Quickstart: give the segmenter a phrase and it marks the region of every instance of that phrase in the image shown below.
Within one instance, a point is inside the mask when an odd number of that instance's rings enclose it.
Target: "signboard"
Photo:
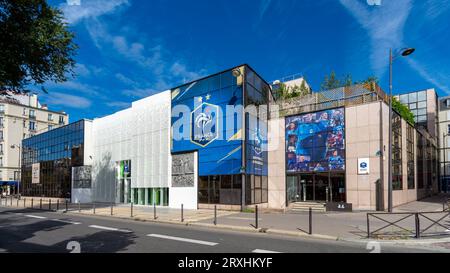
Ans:
[[[40,163],[33,163],[32,166],[32,184],[39,184],[40,182]]]
[[[358,174],[361,175],[368,175],[370,172],[370,159],[368,158],[359,158],[358,161]]]
[[[72,174],[73,188],[76,189],[91,188],[91,179],[92,167],[90,166],[83,166],[79,167],[73,167],[72,170]]]

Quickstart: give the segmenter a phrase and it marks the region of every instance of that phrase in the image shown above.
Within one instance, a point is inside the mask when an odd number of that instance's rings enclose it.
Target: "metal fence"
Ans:
[[[407,212],[403,213],[367,213],[367,238],[396,238],[400,239],[411,238],[415,238],[439,236],[450,236],[450,211],[446,210],[441,212],[421,212],[411,213]]]
[[[276,111],[279,111],[279,116],[286,116],[329,109],[340,107],[356,105],[382,100],[388,103],[388,97],[378,85],[374,83],[368,83],[366,84],[360,84],[328,90],[316,92],[300,97],[277,101],[277,106]]]

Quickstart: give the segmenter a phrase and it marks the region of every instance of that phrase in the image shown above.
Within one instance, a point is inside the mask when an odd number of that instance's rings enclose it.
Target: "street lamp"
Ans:
[[[22,168],[21,167],[21,146],[16,144],[14,144],[10,146],[13,149],[17,148],[19,152],[18,161],[19,173],[17,179],[17,195],[20,196],[20,194],[21,172]]]
[[[392,106],[392,92],[393,86],[392,81],[393,63],[394,59],[401,56],[406,57],[410,55],[415,52],[415,48],[404,48],[397,51],[396,55],[393,55],[392,49],[390,49],[389,64],[389,137],[388,158],[389,156],[388,165],[388,213],[393,211],[393,193],[392,172],[392,145],[393,143],[392,124],[393,111]]]

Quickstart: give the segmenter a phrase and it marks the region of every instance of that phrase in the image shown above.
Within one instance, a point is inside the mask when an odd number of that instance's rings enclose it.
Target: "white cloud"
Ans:
[[[158,90],[160,91],[150,88],[136,88],[134,89],[128,89],[123,91],[122,94],[129,97],[137,98],[141,98],[150,96],[157,93],[163,90]]]
[[[201,77],[202,77],[205,72],[206,71],[202,70],[199,72],[197,72],[189,71],[185,65],[178,62],[176,62],[171,66],[170,71],[174,76],[182,78],[184,81],[185,82],[186,82],[197,79]]]
[[[450,94],[450,88],[441,82],[448,82],[450,81],[450,77],[449,76],[443,77],[439,75],[435,74],[431,74],[427,69],[422,66],[416,61],[414,59],[408,58],[407,61],[410,66],[417,72],[418,72],[420,76],[435,86],[443,91],[447,94]]]
[[[340,2],[354,17],[358,22],[367,32],[370,38],[371,50],[370,60],[372,68],[377,75],[381,75],[385,73],[388,65],[388,53],[390,48],[399,48],[403,46],[403,31],[405,23],[410,13],[412,6],[412,1],[408,0],[384,1],[382,6],[368,6],[365,1],[345,0],[340,0]]]
[[[388,66],[388,53],[390,48],[399,49],[405,47],[404,42],[404,29],[406,21],[411,13],[412,5],[412,0],[383,1],[381,6],[373,7],[366,5],[364,1],[344,0],[339,1],[355,18],[358,22],[367,32],[370,38],[371,50],[371,56],[370,56],[372,68],[376,75],[380,76],[387,72]],[[443,82],[448,81],[429,72],[419,62],[414,60],[412,56],[407,59],[408,64],[422,77],[430,83],[448,93],[449,89]],[[442,7],[439,3],[434,2],[428,6],[426,13],[430,15],[437,16],[440,14]]]
[[[44,99],[47,104],[52,105],[56,105],[79,109],[89,108],[91,106],[92,102],[88,99],[81,97],[73,95],[70,95],[62,93],[52,92],[51,94],[47,95],[44,96]]]
[[[116,11],[120,7],[129,5],[128,0],[91,0],[87,1],[82,1],[80,5],[70,5],[66,3],[61,4],[60,7],[64,13],[65,17],[69,23],[75,24],[78,23],[84,19],[94,18]]]
[[[130,107],[131,104],[127,102],[117,101],[111,101],[113,102],[108,102],[105,104],[109,107],[121,108],[122,109]]]

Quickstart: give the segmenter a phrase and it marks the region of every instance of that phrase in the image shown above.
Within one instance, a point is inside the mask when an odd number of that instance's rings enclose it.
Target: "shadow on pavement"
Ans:
[[[52,245],[44,245],[31,242],[38,232],[52,232],[72,224],[43,219],[37,222],[27,223],[28,219],[24,219],[20,214],[15,217],[0,218],[0,251],[8,253],[70,253],[73,248],[68,248],[68,243],[74,241],[79,243],[80,247],[81,253],[113,253],[126,250],[129,246],[134,244],[137,237],[132,233],[127,233],[111,231],[100,231],[86,235],[74,236],[69,239],[64,239],[57,243]],[[23,213],[33,213],[35,216],[38,211],[28,210],[1,211],[0,215]],[[62,236],[66,237],[63,232]]]

